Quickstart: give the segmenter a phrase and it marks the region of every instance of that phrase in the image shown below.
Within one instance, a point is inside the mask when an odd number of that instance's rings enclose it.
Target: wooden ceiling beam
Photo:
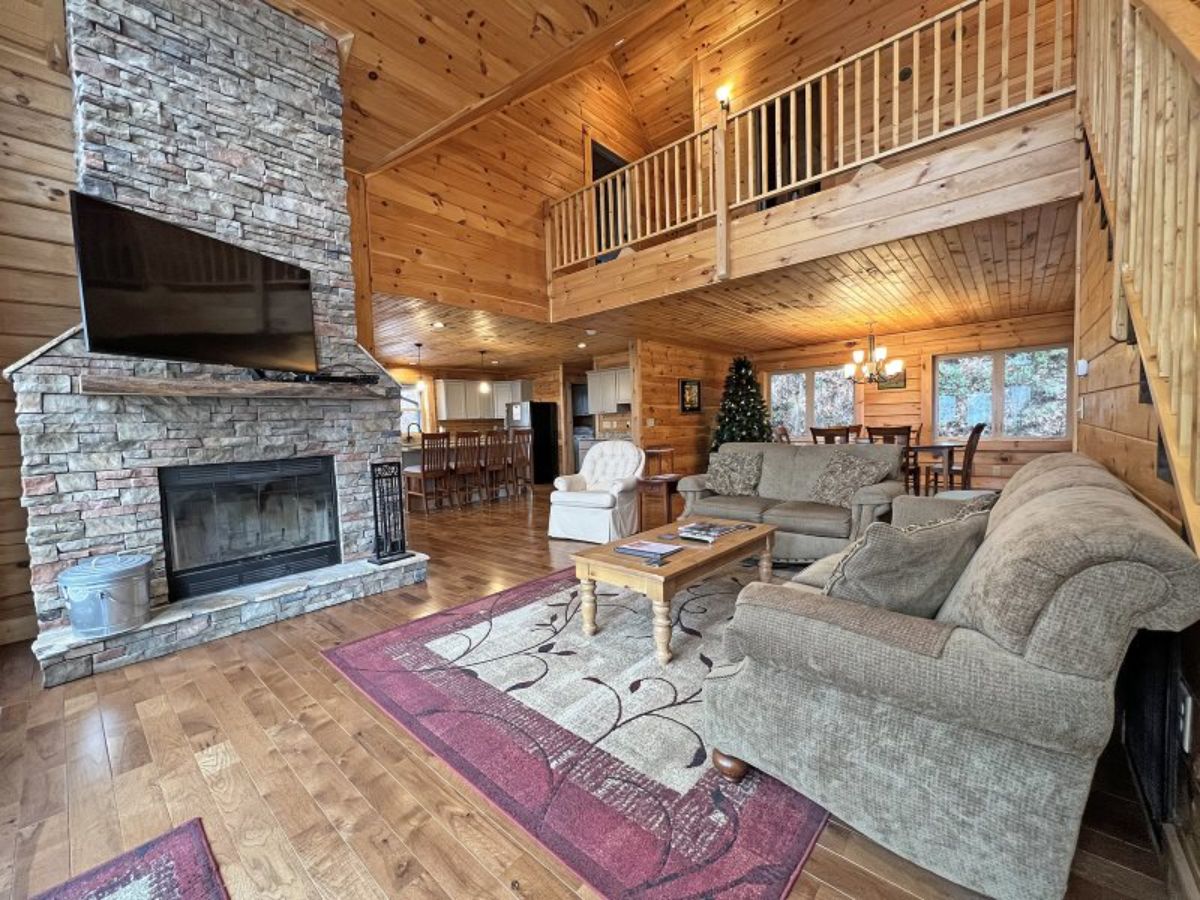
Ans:
[[[651,27],[683,4],[683,0],[648,0],[644,4],[584,37],[530,69],[496,92],[464,108],[459,112],[409,141],[389,154],[373,169],[365,174],[369,178],[383,172],[467,129],[485,117],[504,108],[525,96],[549,85],[594,62],[610,55],[618,41],[625,41]]]

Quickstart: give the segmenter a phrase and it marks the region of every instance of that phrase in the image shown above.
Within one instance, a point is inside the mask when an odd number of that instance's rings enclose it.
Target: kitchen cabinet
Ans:
[[[490,393],[480,393],[481,380],[457,379],[439,379],[434,382],[438,420],[504,419],[506,412],[507,404],[532,399],[532,381],[492,381]]]
[[[587,373],[588,387],[588,414],[592,415],[618,412],[618,404],[630,404],[632,400],[632,370],[626,367],[612,369],[594,370]]]

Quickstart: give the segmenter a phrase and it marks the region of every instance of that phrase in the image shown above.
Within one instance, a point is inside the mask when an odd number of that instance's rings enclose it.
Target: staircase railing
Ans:
[[[551,203],[546,221],[550,272],[570,268],[638,243],[715,219],[720,271],[728,212],[813,190],[824,179],[1062,97],[1074,91],[1074,0],[966,0],[736,112],[721,112],[717,122]]]
[[[1137,339],[1182,506],[1193,540],[1200,534],[1200,457],[1198,355],[1200,351],[1200,74],[1200,8],[1186,0],[1081,0],[1080,55],[1080,110],[1100,188],[1109,210],[1115,210],[1112,334],[1119,339]]]

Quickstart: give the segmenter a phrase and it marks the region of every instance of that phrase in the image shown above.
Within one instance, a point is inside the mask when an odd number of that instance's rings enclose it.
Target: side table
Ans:
[[[678,492],[678,484],[682,476],[673,474],[645,477],[638,477],[637,490],[640,530],[657,527],[671,523],[674,519],[672,506],[674,497]],[[649,521],[643,511],[643,502],[648,499],[656,501],[662,517],[661,522]]]

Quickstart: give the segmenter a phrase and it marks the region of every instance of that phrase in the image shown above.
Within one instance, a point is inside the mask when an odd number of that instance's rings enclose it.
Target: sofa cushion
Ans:
[[[1076,454],[1055,454],[1038,459],[1049,459],[1058,464],[1051,466],[1043,466],[1041,474],[1012,481],[1006,485],[993,509],[993,518],[989,525],[989,532],[994,530],[1011,515],[1018,512],[1029,501],[1051,492],[1077,487],[1097,487],[1128,494],[1128,489],[1118,478],[1098,464]]]
[[[553,505],[564,505],[597,508],[611,508],[615,506],[616,499],[614,494],[607,490],[599,490],[595,491],[553,491],[550,498]]]
[[[713,454],[710,458],[707,480],[708,489],[720,495],[734,497],[755,495],[762,467],[762,456],[754,454],[732,453]]]
[[[779,502],[766,498],[747,496],[740,497],[719,495],[714,495],[697,500],[692,506],[691,513],[695,516],[707,516],[759,523],[763,521],[763,512]]]
[[[988,517],[987,511],[975,511],[931,523],[900,528],[880,522],[872,523],[861,538],[851,546],[841,558],[823,589],[828,596],[881,607],[909,615],[931,618],[937,613],[984,538]]]
[[[817,481],[812,487],[809,500],[850,509],[852,495],[860,488],[885,480],[891,468],[886,462],[873,460],[847,452],[838,452],[831,456]]]
[[[773,506],[764,512],[761,520],[765,523],[775,525],[787,531],[819,536],[847,538],[850,534],[851,526],[851,510],[842,507],[808,501],[787,501]]]

